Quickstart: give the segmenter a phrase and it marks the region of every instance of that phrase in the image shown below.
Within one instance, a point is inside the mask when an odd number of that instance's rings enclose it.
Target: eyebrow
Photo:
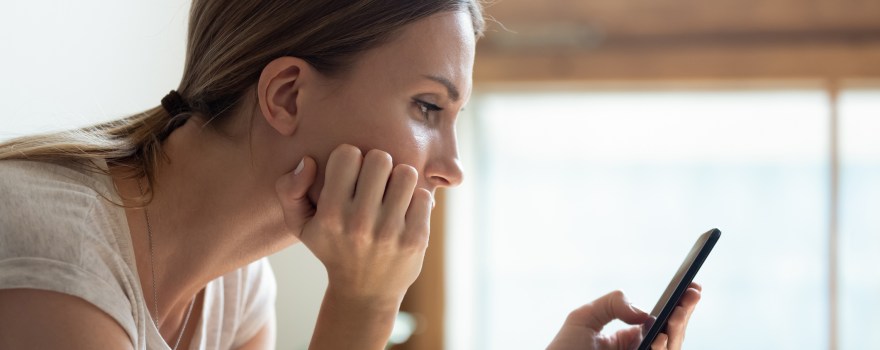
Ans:
[[[439,83],[445,86],[448,94],[451,99],[455,102],[459,101],[460,96],[460,92],[451,81],[443,77],[430,75],[424,75],[424,77],[431,80]]]

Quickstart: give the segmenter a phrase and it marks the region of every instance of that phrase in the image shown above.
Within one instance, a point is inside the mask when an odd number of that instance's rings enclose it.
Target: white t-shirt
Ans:
[[[90,302],[116,320],[127,333],[136,350],[169,350],[168,346],[161,337],[146,306],[138,275],[125,210],[108,202],[99,193],[117,203],[121,201],[109,176],[83,171],[52,163],[20,160],[0,161],[0,289],[21,288],[39,289],[69,294]],[[235,349],[254,336],[266,322],[274,322],[276,282],[267,257],[213,280],[206,286],[201,317],[190,349]],[[94,162],[103,169],[107,169],[106,161]]]

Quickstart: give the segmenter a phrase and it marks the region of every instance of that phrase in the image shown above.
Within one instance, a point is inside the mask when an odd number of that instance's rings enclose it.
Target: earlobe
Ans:
[[[289,136],[293,134],[299,122],[300,99],[299,98],[304,79],[304,74],[309,68],[308,63],[301,59],[293,57],[280,57],[267,64],[262,71],[257,86],[257,98],[260,110],[268,123],[282,135]]]

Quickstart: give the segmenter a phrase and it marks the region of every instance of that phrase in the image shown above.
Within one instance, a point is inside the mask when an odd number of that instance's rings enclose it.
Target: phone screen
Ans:
[[[651,313],[652,320],[642,325],[642,340],[637,349],[642,350],[648,350],[657,335],[665,330],[667,321],[705,260],[720,237],[721,233],[718,229],[712,229],[700,236],[669,284]]]

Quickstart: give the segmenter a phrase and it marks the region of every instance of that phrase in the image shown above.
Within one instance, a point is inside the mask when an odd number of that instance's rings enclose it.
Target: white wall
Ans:
[[[114,1],[81,0],[77,1],[50,0],[40,1],[13,0],[4,2],[0,8],[0,139],[32,133],[82,126],[127,115],[156,106],[168,91],[177,87],[182,73],[189,2],[184,0]],[[278,349],[305,349],[310,338],[326,282],[323,266],[303,247],[297,246],[270,257],[278,280]]]

